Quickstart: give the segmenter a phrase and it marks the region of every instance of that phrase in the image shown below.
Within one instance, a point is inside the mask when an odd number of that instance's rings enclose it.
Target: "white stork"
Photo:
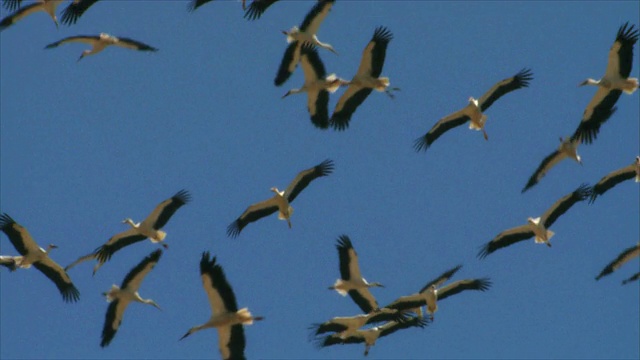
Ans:
[[[270,199],[251,205],[234,221],[228,226],[227,231],[228,236],[235,238],[239,235],[243,228],[250,223],[272,214],[278,210],[278,219],[287,221],[289,228],[291,228],[290,218],[293,212],[293,208],[289,205],[299,194],[304,189],[308,186],[310,182],[320,177],[327,176],[333,172],[334,164],[332,160],[328,159],[311,168],[301,171],[285,190],[281,191],[274,186],[270,190],[276,194]]]
[[[92,46],[92,49],[84,50],[77,61],[79,61],[86,56],[99,53],[107,47],[112,45],[135,50],[155,52],[159,50],[143,43],[129,38],[117,37],[105,33],[101,33],[94,36],[88,35],[71,36],[47,45],[44,49],[49,49],[57,47],[62,44],[76,42],[86,43]]]
[[[636,273],[630,277],[622,281],[622,285],[625,285],[632,282],[637,281],[640,279],[640,272]]]
[[[75,24],[85,11],[99,0],[73,0],[71,4],[67,6],[63,12],[61,18],[61,22],[66,25],[70,25]]]
[[[611,115],[615,110],[615,105],[623,91],[628,94],[632,94],[638,87],[639,83],[637,78],[629,78],[633,62],[633,48],[638,39],[638,30],[626,23],[619,28],[614,44],[609,51],[607,68],[604,75],[600,80],[588,79],[578,85],[598,85],[596,93],[585,109],[582,119],[572,138],[581,138],[582,143],[590,144],[597,137],[600,127]]]
[[[25,228],[15,222],[7,213],[0,215],[0,230],[5,233],[18,252],[23,257],[19,258],[15,258],[17,267],[26,268],[30,268],[32,265],[55,283],[61,294],[65,302],[75,302],[79,300],[79,292],[72,282],[70,278],[63,268],[48,256],[49,251],[57,246],[50,244],[46,250],[38,246],[29,233]]]
[[[343,339],[339,334],[334,334],[323,337],[318,340],[316,344],[319,347],[325,347],[340,344],[346,344],[365,343],[365,347],[364,356],[367,356],[371,347],[375,345],[376,341],[380,338],[391,334],[399,330],[414,327],[424,328],[429,324],[429,320],[425,318],[413,317],[411,319],[399,322],[395,321],[388,322],[383,325],[363,330],[359,329],[353,334]]]
[[[359,267],[358,260],[358,256],[349,237],[345,235],[341,235],[338,240],[336,246],[339,256],[340,270],[341,278],[336,280],[335,284],[328,289],[335,290],[341,295],[346,297],[347,293],[366,315],[367,314],[379,310],[378,303],[368,289],[372,287],[385,287],[377,282],[367,282],[362,276]]]
[[[22,0],[3,0],[2,3],[3,3],[3,7],[7,9],[7,10],[14,11],[20,7],[22,2]]]
[[[301,88],[289,90],[282,98],[295,94],[306,92],[308,100],[307,106],[311,121],[317,128],[324,129],[328,128],[329,124],[328,107],[329,97],[329,93],[334,93],[344,82],[334,74],[327,75],[325,68],[313,44],[308,43],[303,45],[300,58],[301,66],[304,72],[305,82]]]
[[[552,243],[548,242],[555,233],[548,229],[557,219],[561,215],[571,208],[576,203],[584,200],[591,195],[591,188],[587,184],[583,184],[574,191],[557,200],[541,217],[535,219],[530,217],[527,220],[527,224],[506,230],[500,233],[492,240],[482,247],[478,254],[481,259],[499,249],[530,238],[535,236],[535,243],[543,243],[550,247]]]
[[[621,182],[635,178],[635,182],[640,182],[640,156],[637,156],[634,162],[627,166],[614,171],[604,177],[597,183],[593,187],[591,197],[588,203],[593,203],[597,197],[603,194],[607,191]]]
[[[18,265],[22,260],[22,256],[8,256],[0,255],[0,266],[3,266],[7,268],[11,271],[15,271],[19,266]]]
[[[211,317],[206,323],[191,328],[180,340],[199,330],[215,327],[218,331],[219,349],[223,359],[244,359],[245,339],[243,325],[249,325],[256,321],[263,320],[263,317],[252,316],[247,307],[238,310],[235,296],[222,268],[216,261],[215,256],[210,260],[209,252],[204,252],[200,264],[200,271],[204,289],[208,298],[212,313]]]
[[[127,230],[115,235],[108,240],[105,244],[99,247],[91,253],[80,258],[65,268],[67,270],[80,263],[95,258],[98,262],[94,268],[93,272],[94,276],[100,266],[111,258],[113,254],[122,248],[144,240],[149,238],[152,243],[160,243],[165,249],[169,247],[163,242],[167,233],[161,230],[178,209],[190,201],[191,197],[189,193],[183,189],[178,192],[172,197],[160,203],[156,207],[146,219],[140,223],[134,223],[129,217],[122,222],[132,226]]]
[[[523,193],[538,183],[546,174],[549,170],[565,158],[569,158],[574,160],[581,165],[582,165],[581,157],[577,153],[577,148],[580,143],[580,140],[568,138],[564,139],[561,136],[560,140],[560,144],[557,150],[553,152],[544,158],[525,186],[521,192]]]
[[[126,275],[119,289],[114,283],[109,291],[102,294],[110,304],[107,310],[101,340],[100,346],[105,347],[110,344],[116,333],[121,323],[125,311],[130,302],[134,301],[139,303],[148,304],[160,309],[157,303],[151,299],[144,299],[139,295],[138,290],[143,280],[146,276],[155,266],[159,260],[162,254],[162,250],[158,249],[147,256]]]
[[[383,67],[386,55],[386,50],[389,43],[393,38],[393,34],[385,27],[379,26],[375,30],[372,38],[363,51],[361,61],[356,74],[348,84],[349,86],[338,101],[331,118],[331,125],[336,130],[344,130],[349,127],[349,122],[353,114],[356,110],[365,100],[373,90],[384,92],[392,98],[393,98],[392,90],[396,91],[400,88],[388,88],[390,83],[389,77],[380,77]]]
[[[434,141],[447,131],[451,129],[462,125],[469,121],[469,129],[482,131],[486,141],[489,137],[484,129],[487,117],[484,113],[493,103],[506,94],[515,90],[528,87],[530,82],[533,79],[531,69],[523,69],[512,77],[504,79],[495,84],[493,87],[478,99],[470,97],[466,107],[441,119],[423,136],[415,140],[414,147],[416,151],[427,150]]]
[[[25,6],[18,10],[12,14],[4,18],[0,22],[0,32],[27,16],[37,12],[42,11],[48,14],[53,20],[57,28],[59,26],[56,14],[56,9],[60,3],[64,0],[40,0]],[[16,6],[11,3],[7,6]],[[18,0],[18,5],[20,2]]]
[[[244,18],[250,20],[254,20],[259,19],[266,10],[269,7],[273,4],[279,0],[253,0],[245,12]]]
[[[323,43],[319,41],[316,35],[320,25],[331,9],[335,0],[319,0],[309,12],[308,12],[299,28],[295,26],[288,31],[282,31],[287,37],[287,41],[289,45],[286,49],[274,82],[275,86],[281,86],[291,75],[295,69],[300,59],[301,46],[306,43],[310,43],[329,50],[336,54],[337,53],[330,44]]]
[[[447,281],[463,266],[459,265],[445,272],[435,279],[426,284],[418,293],[411,295],[401,297],[385,307],[385,308],[398,310],[403,312],[408,311],[413,311],[422,316],[421,306],[426,306],[431,320],[434,320],[434,313],[438,310],[438,306],[437,302],[466,290],[487,291],[492,284],[489,278],[459,280],[443,287],[442,285]]]
[[[374,313],[363,314],[347,317],[335,317],[321,324],[314,324],[311,326],[312,332],[312,337],[319,336],[328,332],[335,332],[340,338],[344,339],[351,335],[356,334],[357,330],[368,324],[372,324],[381,322],[396,321],[402,322],[408,320],[404,315],[397,311],[385,308],[378,312]]]
[[[626,249],[614,260],[605,267],[595,279],[595,281],[614,272],[624,264],[632,260],[632,259],[640,256],[640,241],[638,244],[634,246],[630,247]]]

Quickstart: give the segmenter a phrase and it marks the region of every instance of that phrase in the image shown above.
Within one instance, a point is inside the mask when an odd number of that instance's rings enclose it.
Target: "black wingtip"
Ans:
[[[425,136],[421,136],[423,137],[417,138],[414,142],[413,147],[416,152],[420,152],[422,151],[426,152],[430,145],[427,140]]]
[[[233,221],[227,228],[227,236],[233,238],[237,238],[239,235],[242,229],[240,226],[240,225],[237,220],[235,221]]]
[[[320,176],[327,176],[333,173],[335,166],[334,162],[330,159],[326,159],[321,163],[317,166],[317,168],[320,174]]]
[[[184,189],[182,189],[176,193],[173,197],[173,199],[182,203],[182,204],[186,204],[190,202],[192,198],[190,193],[186,190]]]
[[[337,242],[336,247],[338,250],[343,249],[347,249],[354,248],[350,239],[347,235],[344,234],[339,236]]]
[[[15,223],[16,223],[8,214],[4,213],[3,212],[0,216],[0,230],[3,230]]]

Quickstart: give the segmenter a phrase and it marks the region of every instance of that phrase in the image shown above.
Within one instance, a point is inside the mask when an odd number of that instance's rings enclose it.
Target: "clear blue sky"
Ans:
[[[272,84],[287,43],[280,31],[300,24],[312,1],[277,2],[256,22],[245,21],[239,1],[214,1],[189,14],[184,1],[99,1],[74,26],[57,29],[45,13],[34,14],[0,34],[0,111],[1,209],[27,228],[42,247],[55,242],[52,258],[64,267],[127,227],[120,222],[127,216],[141,222],[159,202],[185,187],[193,194],[193,201],[179,210],[166,226],[168,250],[142,284],[140,294],[159,303],[163,311],[142,304],[130,304],[119,331],[109,348],[98,347],[107,304],[101,294],[157,247],[146,241],[120,251],[92,277],[93,263],[82,263],[68,272],[82,294],[78,304],[65,304],[54,285],[35,269],[0,273],[0,358],[18,358],[219,358],[216,330],[206,330],[178,342],[186,330],[209,319],[210,312],[197,268],[202,251],[210,250],[224,267],[240,305],[267,319],[246,328],[247,358],[362,358],[363,344],[317,349],[308,340],[308,325],[358,313],[355,303],[327,289],[339,275],[335,241],[340,234],[349,234],[359,255],[363,276],[387,286],[373,291],[381,306],[420,289],[427,281],[459,263],[464,265],[453,280],[489,276],[494,286],[486,293],[466,292],[441,302],[434,323],[424,330],[412,329],[380,339],[368,358],[638,358],[640,354],[640,288],[637,283],[622,287],[619,282],[639,270],[637,259],[597,282],[593,279],[610,260],[640,239],[639,185],[629,181],[616,186],[593,204],[579,203],[553,224],[553,248],[524,241],[477,260],[478,248],[504,230],[541,215],[552,203],[585,182],[594,183],[608,173],[631,163],[640,152],[639,93],[621,96],[617,111],[592,145],[578,147],[584,166],[564,160],[528,193],[519,193],[541,160],[559,145],[558,137],[572,134],[596,88],[576,86],[582,79],[602,77],[617,30],[624,22],[640,25],[639,2],[495,2],[337,1],[318,33],[320,40],[332,44],[340,56],[319,49],[327,70],[350,79],[376,26],[386,25],[396,36],[389,46],[383,73],[401,90],[395,100],[374,92],[356,112],[347,132],[321,131],[312,126],[306,110],[306,94],[279,99],[289,89],[303,85],[300,68],[280,89]],[[469,96],[479,97],[496,82],[526,67],[533,69],[531,87],[505,95],[486,112],[489,140],[463,126],[445,133],[426,153],[415,153],[411,144],[440,118],[466,105]],[[298,172],[328,158],[335,160],[335,173],[312,183],[294,202],[293,229],[273,216],[248,225],[236,240],[226,237],[226,227],[251,204],[271,197],[270,186],[285,188]],[[94,35],[102,32],[136,39],[161,49],[156,53],[139,53],[115,47],[75,63],[85,44],[67,44],[45,51],[45,45],[71,35]],[[0,254],[17,254],[5,235],[0,235]],[[640,76],[637,44],[631,76]],[[339,96],[330,98],[331,110]]]

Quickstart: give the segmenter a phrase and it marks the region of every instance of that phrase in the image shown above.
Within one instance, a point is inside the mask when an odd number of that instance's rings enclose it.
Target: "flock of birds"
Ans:
[[[275,86],[282,86],[300,64],[306,79],[302,87],[288,91],[283,97],[299,93],[307,93],[310,121],[319,129],[345,130],[357,109],[374,90],[385,93],[392,98],[399,89],[390,87],[390,79],[381,76],[387,48],[393,36],[388,28],[377,27],[365,48],[356,74],[348,81],[327,73],[318,53],[318,47],[337,53],[330,44],[320,42],[316,34],[322,22],[329,13],[336,0],[319,0],[308,13],[301,24],[283,32],[289,42],[274,81]],[[349,296],[362,312],[358,315],[332,318],[325,322],[312,325],[312,336],[318,346],[323,347],[339,344],[365,343],[365,356],[379,338],[403,329],[429,326],[441,300],[467,290],[486,291],[492,284],[489,278],[470,278],[443,285],[460,270],[462,265],[455,266],[429,282],[416,293],[400,297],[386,306],[380,306],[369,289],[383,284],[366,281],[360,271],[357,254],[349,237],[343,234],[337,241],[340,277],[330,288],[345,296]],[[5,213],[0,216],[0,226],[20,256],[0,256],[0,264],[12,270],[34,266],[55,284],[66,302],[78,302],[80,294],[66,271],[85,261],[95,260],[94,273],[118,251],[147,239],[168,248],[164,241],[167,234],[162,230],[176,211],[191,200],[190,192],[182,190],[163,201],[139,224],[129,218],[122,221],[130,228],[111,237],[107,242],[63,268],[48,255],[56,246],[51,244],[44,250],[32,239],[28,231]],[[526,191],[538,183],[550,169],[563,159],[570,158],[581,164],[581,159],[577,152],[578,145],[593,143],[601,127],[616,111],[615,104],[622,93],[633,94],[639,87],[638,79],[629,78],[633,61],[633,48],[638,39],[638,30],[627,23],[620,27],[609,53],[606,71],[600,80],[587,79],[579,85],[597,85],[597,91],[585,110],[582,119],[571,136],[560,140],[560,147],[542,160],[522,191]],[[191,328],[180,340],[199,330],[216,327],[219,340],[219,349],[223,359],[243,359],[245,345],[244,326],[264,318],[252,315],[246,307],[239,309],[232,289],[220,264],[207,252],[203,252],[200,264],[201,279],[213,313],[206,323]],[[640,155],[633,162],[605,176],[593,186],[583,184],[554,203],[540,217],[527,219],[527,223],[501,232],[481,248],[478,257],[483,258],[504,247],[533,238],[535,242],[551,246],[550,240],[555,234],[548,228],[575,204],[588,199],[590,204],[616,184],[632,179],[640,183]],[[467,123],[470,129],[480,131],[488,139],[485,127],[487,116],[483,113],[500,98],[510,92],[527,87],[533,78],[531,70],[525,68],[513,76],[498,82],[478,99],[470,97],[465,107],[438,120],[427,133],[414,141],[415,151],[425,151],[447,131]],[[291,227],[292,202],[313,180],[333,174],[334,162],[328,159],[315,166],[301,171],[283,191],[272,187],[273,197],[251,205],[226,228],[228,236],[235,239],[247,225],[275,213]],[[104,295],[110,304],[106,312],[100,347],[108,346],[114,338],[129,302],[138,302],[160,308],[154,300],[142,298],[138,292],[142,282],[162,257],[162,249],[157,249],[147,256],[126,275],[120,287],[114,285]],[[89,43],[93,49],[83,51],[78,61],[86,56],[98,53],[111,45],[142,51],[158,51],[153,47],[133,39],[102,34],[94,36],[71,36],[47,45],[47,49],[71,42]],[[41,0],[22,7],[22,0],[3,0],[3,6],[16,12],[0,20],[0,32],[32,13],[44,11],[58,24],[56,9],[62,0]],[[63,12],[62,23],[73,25],[97,0],[74,0]],[[608,275],[640,254],[640,242],[624,251],[601,271],[596,280]],[[277,0],[254,0],[245,11],[245,19],[256,20]],[[329,96],[343,86],[348,87],[339,99],[331,116],[328,110]],[[194,0],[188,7],[192,11],[212,0]],[[637,282],[640,278],[640,271],[622,282]]]

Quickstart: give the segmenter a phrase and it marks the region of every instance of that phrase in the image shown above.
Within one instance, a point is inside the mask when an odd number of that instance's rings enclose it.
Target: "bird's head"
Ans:
[[[284,195],[284,191],[279,191],[277,187],[273,187],[269,190],[280,196],[283,196]]]
[[[585,79],[585,80],[578,84],[578,88],[579,87],[587,85],[598,85],[599,83],[600,82],[590,78]]]
[[[124,224],[128,224],[133,227],[137,227],[137,223],[136,225],[131,218],[126,218],[121,222]]]
[[[540,219],[539,217],[537,218],[528,217],[527,220],[528,223],[532,225],[537,226],[539,223]]]
[[[471,104],[472,104],[477,107],[478,105],[478,100],[472,97],[469,97],[468,101],[470,105]]]

